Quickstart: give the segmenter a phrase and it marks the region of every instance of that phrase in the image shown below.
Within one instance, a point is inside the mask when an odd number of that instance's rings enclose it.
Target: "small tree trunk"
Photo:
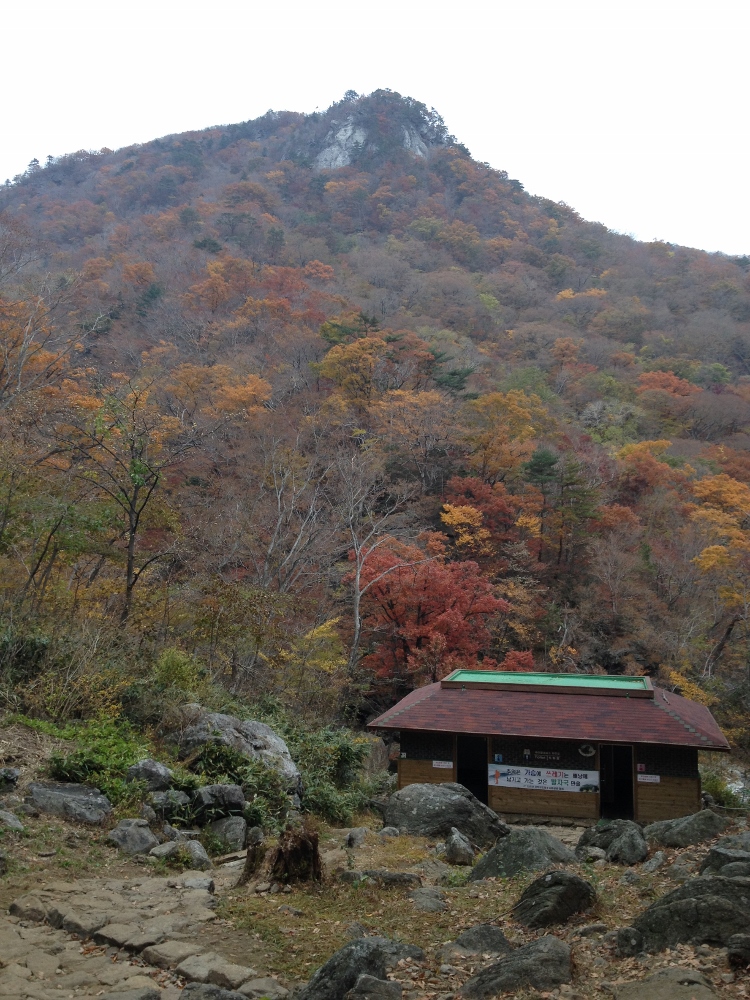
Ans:
[[[294,882],[322,881],[322,865],[319,850],[319,835],[306,825],[300,828],[287,827],[279,838],[278,846],[272,852],[269,861],[269,880],[286,884]]]
[[[263,864],[267,849],[262,829],[258,827],[253,827],[248,831],[247,840],[247,852],[243,871],[237,883],[237,887],[246,885],[259,871]]]

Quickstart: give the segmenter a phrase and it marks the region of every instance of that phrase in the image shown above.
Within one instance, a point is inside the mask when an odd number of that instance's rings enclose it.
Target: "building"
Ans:
[[[698,751],[729,751],[727,742],[707,707],[654,686],[647,677],[456,670],[444,679],[414,691],[370,724],[370,729],[400,733],[399,788],[415,782],[460,782],[501,815],[524,814],[585,819],[632,818],[645,823],[690,814],[701,808]]]

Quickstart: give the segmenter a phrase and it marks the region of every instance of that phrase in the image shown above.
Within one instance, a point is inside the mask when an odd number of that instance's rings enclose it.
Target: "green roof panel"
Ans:
[[[535,672],[508,672],[460,669],[453,672],[444,679],[443,683],[449,686],[476,684],[498,686],[514,686],[554,688],[591,689],[621,693],[649,692],[653,689],[650,681],[647,677]]]

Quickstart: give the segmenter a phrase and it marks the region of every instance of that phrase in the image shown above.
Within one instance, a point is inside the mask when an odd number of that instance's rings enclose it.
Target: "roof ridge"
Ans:
[[[656,706],[660,708],[672,717],[678,722],[687,730],[698,735],[700,739],[708,743],[714,742],[702,733],[695,727],[689,724],[672,705],[667,696],[667,692],[662,689],[658,689],[664,701],[659,703],[655,698],[653,702]],[[674,696],[679,698],[679,695]]]

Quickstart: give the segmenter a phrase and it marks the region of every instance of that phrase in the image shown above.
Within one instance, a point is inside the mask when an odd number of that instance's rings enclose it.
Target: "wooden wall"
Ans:
[[[455,782],[455,763],[453,769],[441,768],[434,768],[431,760],[403,760],[398,760],[398,788],[400,789],[414,783],[434,783]]]
[[[701,808],[701,789],[699,777],[678,777],[662,776],[659,784],[650,784],[636,783],[635,790],[636,805],[635,817],[638,821],[648,823],[664,819],[670,819],[695,813]]]
[[[489,805],[495,811],[501,814],[524,814],[564,818],[599,819],[599,795],[595,793],[575,793],[539,790],[514,789],[502,787],[489,787]]]

